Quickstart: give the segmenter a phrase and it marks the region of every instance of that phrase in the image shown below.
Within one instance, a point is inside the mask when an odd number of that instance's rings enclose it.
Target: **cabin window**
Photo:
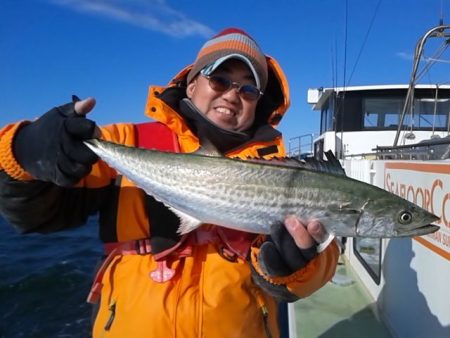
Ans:
[[[444,99],[422,98],[414,100],[414,111],[412,115],[409,113],[405,114],[403,121],[403,129],[412,128],[415,130],[431,130],[444,131],[448,129],[449,125],[450,99]],[[397,130],[404,104],[404,99],[398,98],[365,98],[363,101],[364,120],[363,125],[364,130],[371,130],[380,129],[387,130]]]
[[[367,98],[363,100],[364,123],[363,127],[365,130],[382,129],[397,129],[399,122],[404,100],[399,98],[385,98],[381,99],[375,98]]]
[[[321,111],[321,133],[331,130],[328,122],[328,118],[330,114],[328,107],[327,107]]]
[[[333,122],[334,118],[333,103],[333,99],[330,99],[330,104],[327,105],[321,112],[321,133],[334,130],[334,124]]]
[[[355,255],[360,262],[364,267],[376,284],[379,285],[381,278],[381,239],[373,238],[354,238],[353,243],[353,250]]]
[[[335,119],[336,117],[335,129],[337,132],[342,131],[360,131],[362,123],[361,108],[361,99],[357,97],[347,96],[348,97],[343,96],[336,98],[335,111]]]
[[[413,127],[418,129],[422,129],[429,130],[431,129],[444,131],[448,129],[449,124],[448,120],[450,112],[450,99],[417,99],[414,103],[414,114],[416,117],[413,122]]]

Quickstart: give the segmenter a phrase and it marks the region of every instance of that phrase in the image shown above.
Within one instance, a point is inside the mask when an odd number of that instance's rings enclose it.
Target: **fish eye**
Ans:
[[[411,223],[412,219],[412,214],[408,211],[402,211],[399,213],[398,220],[400,224],[407,224]]]

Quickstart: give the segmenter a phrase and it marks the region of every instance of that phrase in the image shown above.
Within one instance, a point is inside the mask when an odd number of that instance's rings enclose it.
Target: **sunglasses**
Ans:
[[[252,85],[248,84],[242,84],[232,81],[226,77],[218,75],[206,75],[202,74],[209,82],[210,87],[214,90],[220,92],[226,92],[232,88],[236,88],[239,94],[244,100],[253,101],[259,99],[263,92],[256,87]]]

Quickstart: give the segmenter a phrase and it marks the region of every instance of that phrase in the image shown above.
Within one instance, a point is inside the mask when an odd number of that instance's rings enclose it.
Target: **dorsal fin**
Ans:
[[[335,156],[331,150],[325,151],[325,155],[327,159],[327,161],[323,161],[321,162],[326,164],[326,172],[331,172],[335,174],[339,174],[345,176],[346,176],[345,170],[342,167],[340,162]]]
[[[318,160],[312,157],[311,158],[301,159],[287,157],[285,158],[274,158],[269,160],[248,158],[247,160],[252,162],[265,164],[269,164],[294,167],[302,168],[310,170],[323,172],[346,176],[345,172],[340,163],[331,151],[327,151],[325,154],[327,160]]]

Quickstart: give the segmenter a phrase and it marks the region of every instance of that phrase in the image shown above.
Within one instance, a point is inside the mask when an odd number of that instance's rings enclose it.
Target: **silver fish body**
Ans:
[[[343,175],[305,168],[299,165],[285,165],[268,161],[248,161],[195,154],[169,153],[146,149],[129,147],[95,139],[87,141],[86,145],[110,166],[125,176],[146,192],[172,209],[181,218],[180,233],[187,233],[203,223],[214,224],[248,232],[268,234],[272,224],[283,221],[287,215],[293,214],[303,220],[318,219],[326,228],[328,232],[337,236],[376,238],[414,236],[422,235],[436,231],[440,227],[430,224],[439,218],[410,202],[377,187],[350,178]]]

